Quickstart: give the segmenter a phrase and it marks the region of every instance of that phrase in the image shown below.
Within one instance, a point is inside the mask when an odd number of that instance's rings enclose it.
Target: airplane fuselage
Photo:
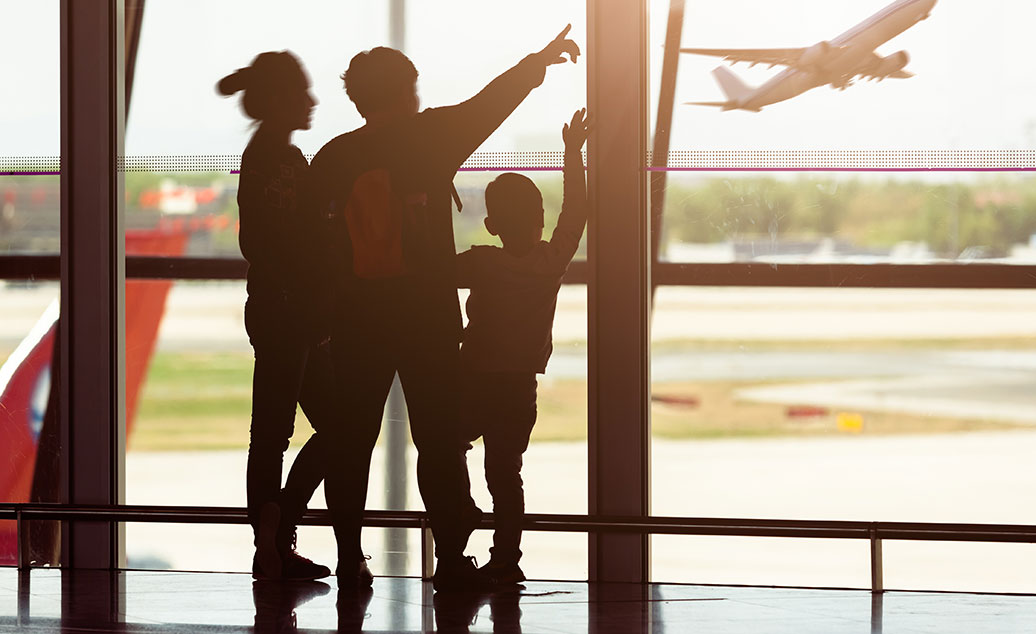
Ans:
[[[907,30],[928,16],[938,0],[898,0],[861,23],[830,41],[833,55],[825,59],[822,68],[808,68],[788,67],[730,108],[758,111],[765,106],[790,99],[816,87],[831,83],[846,85],[878,47]]]

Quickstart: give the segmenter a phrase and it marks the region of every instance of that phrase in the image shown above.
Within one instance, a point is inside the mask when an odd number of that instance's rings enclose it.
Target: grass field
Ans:
[[[130,450],[196,450],[242,448],[247,446],[250,408],[252,357],[242,353],[162,353],[154,355],[129,443]],[[978,420],[913,416],[868,412],[853,412],[861,417],[862,427],[852,431],[841,430],[836,420],[838,412],[806,418],[789,418],[784,406],[744,402],[735,393],[745,387],[767,385],[763,382],[720,381],[655,383],[654,393],[671,401],[698,402],[694,405],[652,404],[653,435],[668,438],[700,438],[834,435],[839,434],[906,434],[1008,429],[1010,425]],[[541,379],[538,402],[539,414],[533,441],[577,441],[586,439],[587,394],[585,381]],[[302,444],[312,431],[300,410],[293,444]]]

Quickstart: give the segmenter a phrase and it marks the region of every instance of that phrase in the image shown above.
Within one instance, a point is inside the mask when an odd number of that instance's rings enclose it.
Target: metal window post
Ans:
[[[119,504],[124,500],[125,419],[124,384],[124,285],[123,178],[116,161],[123,153],[124,129],[124,0],[61,0],[61,308],[59,342],[62,351],[60,404],[63,501],[73,504]],[[122,562],[118,525],[108,522],[69,522],[63,533],[62,564],[72,568],[117,568]]]
[[[589,419],[588,423],[589,511],[591,515],[649,516],[650,384],[649,359],[650,269],[649,225],[645,171],[647,112],[647,0],[588,0],[588,110],[594,122],[588,145],[588,181],[590,208],[588,227],[588,314],[589,338],[588,361]],[[647,535],[594,533],[589,538],[589,576],[592,581],[645,582],[649,581],[649,541]]]

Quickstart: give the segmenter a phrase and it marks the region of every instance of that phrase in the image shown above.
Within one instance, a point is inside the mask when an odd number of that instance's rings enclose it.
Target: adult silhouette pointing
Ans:
[[[454,269],[455,251],[452,222],[453,176],[464,161],[544,79],[546,67],[578,58],[579,47],[567,37],[569,25],[553,41],[492,81],[474,97],[457,105],[420,111],[416,84],[418,73],[411,61],[400,51],[381,46],[355,55],[343,76],[346,92],[367,124],[333,139],[314,158],[312,170],[318,205],[343,221],[340,239],[344,283],[334,325],[333,353],[349,424],[334,427],[330,450],[343,458],[327,475],[325,485],[339,549],[339,584],[363,564],[360,534],[372,450],[379,433],[385,401],[395,373],[399,374],[410,418],[411,432],[418,451],[417,477],[420,491],[431,521],[438,563],[433,579],[436,589],[484,587],[492,582],[462,552],[481,514],[472,500],[458,420],[458,347],[463,330]]]

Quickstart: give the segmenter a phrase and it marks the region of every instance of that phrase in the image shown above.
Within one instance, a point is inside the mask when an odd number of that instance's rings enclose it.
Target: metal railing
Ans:
[[[748,286],[791,287],[888,288],[998,289],[1036,289],[1036,266],[995,263],[875,264],[775,264],[761,262],[699,263],[658,262],[652,269],[652,282],[658,286]],[[126,256],[126,278],[131,279],[201,280],[244,280],[247,273],[247,263],[241,258],[212,258],[145,256]],[[60,278],[60,255],[0,255],[0,279],[55,280]],[[573,261],[563,280],[564,284],[587,284],[589,271],[586,261]]]
[[[1004,543],[1036,543],[1036,525],[925,523],[870,521],[796,520],[722,518],[605,516],[530,513],[525,516],[523,527],[525,531],[755,537],[843,539],[866,540],[870,545],[870,590],[874,593],[884,593],[882,545],[884,540]],[[0,504],[0,520],[15,520],[17,524],[19,569],[28,570],[31,566],[26,522],[35,520],[214,524],[248,524],[247,509],[238,507],[141,506],[137,505],[99,506],[77,506],[54,504]],[[416,511],[367,511],[364,516],[365,527],[420,529],[422,533],[421,546],[422,578],[428,579],[432,576],[434,546],[427,514]],[[330,526],[330,516],[326,510],[308,510],[300,521],[301,526]],[[485,514],[478,529],[490,529],[494,527],[492,514]]]

